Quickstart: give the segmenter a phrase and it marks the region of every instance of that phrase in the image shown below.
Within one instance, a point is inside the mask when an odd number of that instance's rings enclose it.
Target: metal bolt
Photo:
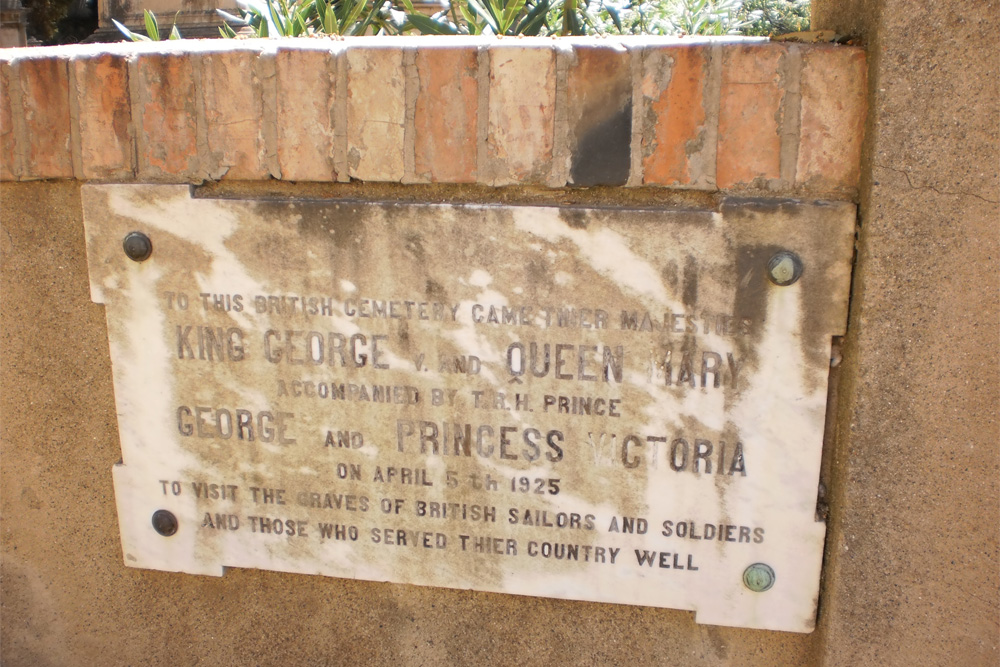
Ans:
[[[178,522],[174,514],[167,510],[160,509],[153,513],[151,522],[154,530],[161,535],[168,537],[173,535],[177,532],[178,526]]]
[[[769,279],[775,284],[779,286],[784,286],[791,285],[799,279],[802,273],[803,267],[801,260],[796,254],[788,251],[781,251],[774,255],[769,261],[767,266]]]
[[[145,234],[134,230],[125,236],[122,244],[125,254],[134,261],[141,262],[149,258],[152,252],[152,244],[150,238]]]
[[[743,574],[743,582],[746,587],[752,591],[757,592],[764,592],[770,589],[774,584],[776,577],[774,570],[769,565],[762,563],[754,563],[746,568]]]

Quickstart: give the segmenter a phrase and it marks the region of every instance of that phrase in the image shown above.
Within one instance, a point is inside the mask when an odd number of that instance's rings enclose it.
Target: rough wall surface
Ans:
[[[627,42],[576,58],[573,50],[547,45],[553,65],[533,71],[553,109],[517,116],[543,141],[525,145],[490,121],[503,115],[490,101],[511,97],[497,68],[517,49],[497,51],[455,42],[454,54],[399,53],[405,76],[380,91],[405,143],[401,161],[351,124],[352,88],[397,54],[372,59],[371,68],[309,45],[311,69],[295,68],[289,51],[245,44],[226,56],[233,72],[203,54],[177,58],[174,45],[97,49],[71,62],[65,53],[10,51],[0,54],[0,180],[0,187],[2,279],[0,405],[2,538],[2,656],[4,664],[601,664],[768,665],[995,664],[997,628],[997,423],[996,66],[983,56],[996,44],[995,7],[968,8],[964,24],[948,25],[944,9],[931,9],[915,40],[901,22],[914,14],[900,2],[888,0],[842,21],[864,29],[877,56],[869,89],[869,152],[858,173],[864,60],[848,55],[833,73],[810,53],[861,54],[855,49],[744,44],[729,50],[693,44],[682,55]],[[222,194],[610,204],[711,206],[718,190],[782,196],[854,196],[860,175],[864,210],[852,322],[842,372],[838,447],[832,465],[831,523],[819,632],[805,636],[695,625],[687,612],[493,595],[237,569],[218,580],[124,568],[109,469],[120,459],[103,309],[89,301],[79,189],[78,179],[193,182],[224,177]],[[622,184],[623,167],[602,171],[585,162],[595,126],[630,135],[627,186],[545,190],[542,186]],[[476,159],[450,164],[450,151],[424,151],[448,125],[431,122],[427,109],[447,115],[477,142]],[[631,89],[631,107],[580,88],[566,89],[573,77]],[[279,86],[321,89],[318,105],[277,104]],[[224,95],[206,107],[204,96],[241,78],[248,101]],[[975,46],[938,43],[948,31],[977,41]],[[344,182],[361,169],[369,181],[397,181],[395,186]],[[754,154],[739,159],[739,136],[753,138]],[[288,158],[311,139],[308,162]],[[266,182],[269,178],[326,182],[322,185]],[[421,96],[424,88],[453,94],[454,99]],[[819,22],[841,20],[820,5]],[[191,85],[191,94],[175,95],[175,81]],[[401,181],[482,185],[398,185]],[[38,150],[41,139],[62,150]]]
[[[814,26],[865,36],[870,45],[870,111],[861,200],[861,222],[852,311],[842,373],[830,525],[819,636],[825,665],[997,665],[1000,611],[998,607],[998,497],[1000,445],[998,351],[1000,324],[1000,225],[998,171],[1000,160],[998,77],[1000,70],[998,5],[994,2],[920,6],[897,0],[881,2],[816,2]]]
[[[385,38],[188,41],[61,48],[9,49],[0,53],[0,109],[13,120],[0,136],[3,181],[69,178],[121,182],[199,182],[210,180],[342,181],[567,186],[630,185],[767,195],[855,198],[865,105],[865,53],[860,47],[777,43],[754,38],[700,39],[632,38],[584,40],[397,37]]]
[[[181,575],[127,568],[123,565],[110,471],[120,458],[104,308],[90,302],[78,182],[3,184],[2,282],[5,305],[0,313],[0,342],[4,349],[2,396],[3,471],[2,647],[4,665],[256,664],[323,665],[596,664],[799,665],[809,663],[813,636],[695,625],[689,612],[531,598],[235,569],[220,578]],[[474,198],[451,189],[422,188],[414,197],[441,200]],[[288,189],[283,194],[343,195],[345,185]],[[352,197],[398,198],[401,186],[396,189],[352,188]],[[245,197],[277,193],[262,184],[248,183],[235,192]],[[480,201],[490,196],[486,190],[473,195]]]

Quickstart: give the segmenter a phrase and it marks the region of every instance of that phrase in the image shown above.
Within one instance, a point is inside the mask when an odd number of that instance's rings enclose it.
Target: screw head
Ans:
[[[762,563],[754,563],[746,568],[743,574],[743,584],[750,590],[756,592],[764,592],[770,589],[773,585],[776,579],[775,571],[769,565]]]
[[[122,244],[125,254],[134,261],[141,262],[149,258],[152,252],[152,244],[150,238],[145,234],[134,230],[125,236]]]
[[[803,270],[803,266],[799,257],[794,253],[787,251],[781,251],[774,255],[769,261],[767,266],[768,276],[772,283],[779,286],[784,286],[791,285],[799,279]]]
[[[167,537],[174,535],[178,529],[178,521],[174,514],[167,510],[160,510],[154,511],[151,521],[154,530],[161,535]]]

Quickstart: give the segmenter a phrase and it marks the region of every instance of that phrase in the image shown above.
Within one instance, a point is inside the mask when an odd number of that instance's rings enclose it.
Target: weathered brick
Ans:
[[[277,79],[277,118],[278,160],[283,179],[297,181],[334,181],[337,175],[334,163],[334,136],[333,107],[335,92],[336,54],[327,49],[280,48],[276,57]]]
[[[80,161],[83,179],[130,179],[134,174],[134,151],[129,91],[127,61],[120,55],[100,54],[92,57],[77,57],[72,62],[75,76],[80,140]]]
[[[526,183],[545,183],[552,165],[553,156],[556,84],[555,50],[549,43],[542,42],[527,46],[500,44],[491,46],[489,50],[489,93],[486,155],[489,174],[480,174],[480,180],[495,185]]]
[[[857,188],[860,173],[861,150],[867,105],[866,100],[866,61],[863,49],[834,46],[811,48],[803,54],[803,66],[801,78],[801,136],[798,153],[796,182],[818,189]]]
[[[566,108],[567,138],[570,157],[569,184],[581,186],[604,185],[623,185],[628,180],[631,158],[632,109],[630,60],[628,52],[621,45],[574,45],[571,63],[566,73]]]
[[[414,123],[415,131],[415,169],[417,178],[424,181],[462,183],[475,182],[477,178],[478,58],[477,48],[473,46],[447,47],[423,48],[417,52],[415,61],[418,81]]]
[[[722,76],[720,94],[717,169],[717,184],[720,189],[740,185],[766,186],[769,181],[780,178],[781,131],[780,121],[784,98],[779,65],[787,47],[777,44],[760,43],[743,46],[729,44],[723,48]]]
[[[404,142],[406,106],[405,95],[405,76],[402,46],[390,45],[382,47],[353,47],[346,52],[348,93],[347,108],[348,170],[351,177],[367,181],[401,181],[404,175]]]
[[[180,181],[196,180],[201,175],[197,146],[197,91],[195,81],[195,63],[188,54],[180,53],[140,55],[133,70],[137,79],[133,88],[139,96],[133,105],[136,115],[139,177],[150,179]]]
[[[0,180],[9,181],[16,179],[15,153],[15,135],[13,125],[10,90],[12,75],[10,63],[6,61],[0,61]]]
[[[22,178],[73,178],[70,115],[68,67],[65,59],[44,56],[18,59],[14,62],[22,95],[22,102],[25,136],[17,138],[22,150]]]
[[[200,61],[206,137],[206,153],[203,157],[203,163],[212,178],[242,179],[251,180],[268,178],[270,174],[267,168],[266,145],[263,129],[263,94],[261,82],[256,75],[255,64],[260,52],[250,49],[228,49],[216,51],[205,51],[192,56]]]
[[[645,112],[642,145],[643,182],[647,184],[704,189],[714,189],[717,130],[715,108],[717,101],[710,76],[711,45],[701,44],[644,49],[640,86],[644,99]]]

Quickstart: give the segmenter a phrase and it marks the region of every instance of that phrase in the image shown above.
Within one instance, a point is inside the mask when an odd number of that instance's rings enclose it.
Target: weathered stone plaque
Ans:
[[[813,628],[825,526],[816,513],[831,339],[845,328],[854,220],[853,204],[728,201],[717,211],[423,205],[324,201],[254,201],[193,198],[187,186],[102,185],[83,187],[92,297],[106,307],[122,452],[114,477],[125,562],[129,566],[218,576],[230,566],[508,593],[694,610],[702,623],[807,632]]]

